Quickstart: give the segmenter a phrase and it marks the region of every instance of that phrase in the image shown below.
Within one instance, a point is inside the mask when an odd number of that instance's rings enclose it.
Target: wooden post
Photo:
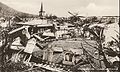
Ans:
[[[26,61],[29,62],[32,56],[32,55],[31,53],[29,57]]]

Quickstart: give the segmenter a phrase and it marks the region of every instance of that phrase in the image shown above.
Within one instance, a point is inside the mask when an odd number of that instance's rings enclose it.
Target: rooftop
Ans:
[[[31,25],[44,26],[52,26],[52,23],[47,20],[42,20],[38,19],[40,20],[34,20],[26,22],[20,22],[16,24],[20,25],[18,24],[23,25]]]

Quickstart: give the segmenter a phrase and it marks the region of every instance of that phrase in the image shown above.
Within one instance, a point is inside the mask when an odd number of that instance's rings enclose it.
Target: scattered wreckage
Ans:
[[[29,71],[39,67],[40,68],[45,69],[45,71],[51,71],[64,72],[72,70],[75,71],[75,69],[79,67],[80,65],[89,64],[94,68],[95,66],[96,65],[92,62],[95,61],[99,62],[99,60],[97,60],[98,55],[99,55],[97,50],[96,49],[92,49],[92,51],[89,51],[90,48],[95,48],[89,45],[86,45],[86,41],[84,44],[84,41],[78,41],[82,43],[76,43],[75,45],[75,42],[78,42],[76,38],[74,41],[65,40],[67,41],[62,42],[62,43],[61,45],[59,40],[58,43],[55,47],[55,45],[51,45],[51,43],[57,43],[58,38],[68,34],[68,30],[73,29],[74,29],[72,25],[59,27],[61,26],[56,26],[56,24],[52,23],[49,24],[46,20],[45,22],[41,20],[34,20],[36,21],[22,23],[20,22],[16,24],[19,27],[9,32],[7,37],[7,41],[8,47],[4,50],[7,50],[6,57],[7,63],[12,62],[19,63],[17,62],[21,61],[28,66],[32,67],[26,71]],[[113,57],[109,58],[106,53],[106,57],[110,60],[108,61],[111,62],[119,61],[119,59],[116,55],[112,60]],[[102,24],[95,24],[88,26],[91,29],[95,29],[94,27],[98,26],[99,27],[104,27],[104,25]],[[90,37],[88,33],[88,36],[86,33],[86,36]],[[92,55],[96,57],[91,57]],[[68,27],[71,26],[72,28]],[[90,44],[89,40],[87,43],[89,42]],[[112,61],[113,59],[115,61]],[[64,44],[67,44],[65,45],[62,44]],[[69,36],[68,38],[70,38]],[[106,37],[108,38],[110,37]],[[105,39],[107,40],[109,39]],[[94,45],[96,45],[95,43]],[[106,49],[105,51],[107,51]],[[93,42],[94,44],[94,41]],[[71,47],[72,46],[74,47]],[[65,49],[66,48],[68,49]],[[91,53],[93,54],[90,54]],[[99,63],[98,64],[99,66]]]
[[[64,57],[65,59],[64,55],[63,50],[62,48],[56,48],[58,47],[48,49],[49,47],[42,46],[41,42],[42,43],[46,43],[49,38],[51,42],[52,39],[59,39],[57,38],[56,38],[56,34],[54,33],[54,28],[55,30],[54,24],[52,25],[44,25],[46,24],[40,25],[27,25],[21,24],[24,25],[17,28],[12,30],[13,31],[8,32],[7,41],[6,41],[8,45],[8,47],[4,49],[6,50],[4,51],[8,52],[5,54],[5,59],[7,63],[12,62],[13,62],[17,63],[21,61],[27,65],[31,65],[31,61],[33,57],[34,56],[33,53],[37,51],[43,51],[43,53],[39,58],[42,61],[38,61],[39,64],[34,63],[33,67],[34,66],[39,66],[37,67],[48,69],[46,70],[56,71],[56,69],[51,67],[52,68],[42,66],[40,63],[49,62],[53,64],[57,64],[58,62],[58,66],[60,65],[61,67],[60,61],[65,60]],[[48,30],[49,28],[53,30],[51,33],[50,31],[52,30]],[[43,32],[42,30],[40,31],[39,29],[42,29],[43,27]],[[62,58],[62,60],[58,59],[61,58]],[[62,72],[60,71],[58,70],[58,72]],[[34,57],[36,60],[37,58]],[[47,29],[47,30],[45,29],[46,27]],[[69,60],[69,59],[70,58],[66,59]],[[56,57],[57,55],[57,59]],[[73,60],[72,62],[74,62]]]

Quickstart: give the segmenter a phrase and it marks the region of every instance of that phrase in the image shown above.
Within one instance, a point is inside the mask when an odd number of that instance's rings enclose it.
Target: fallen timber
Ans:
[[[42,63],[35,64],[37,63],[32,64],[33,66],[29,69],[22,72],[28,72],[38,68],[40,68],[46,71],[57,72],[74,72],[71,70],[73,66],[71,66],[60,64],[53,63],[44,61],[43,59],[42,62]],[[32,62],[25,62],[26,64],[30,63],[29,64]],[[81,65],[86,64],[82,62]],[[83,70],[85,70],[81,68],[79,71]]]
[[[64,72],[66,71],[61,68],[49,67],[51,66],[44,64],[46,65],[39,64],[34,65],[37,66],[46,70],[58,72]]]

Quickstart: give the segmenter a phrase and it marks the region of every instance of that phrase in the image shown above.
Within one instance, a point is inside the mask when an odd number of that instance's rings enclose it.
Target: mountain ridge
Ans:
[[[21,12],[22,11],[18,11],[8,6],[1,2],[0,3],[0,16],[15,16],[15,15],[27,17],[32,17],[37,15]]]

